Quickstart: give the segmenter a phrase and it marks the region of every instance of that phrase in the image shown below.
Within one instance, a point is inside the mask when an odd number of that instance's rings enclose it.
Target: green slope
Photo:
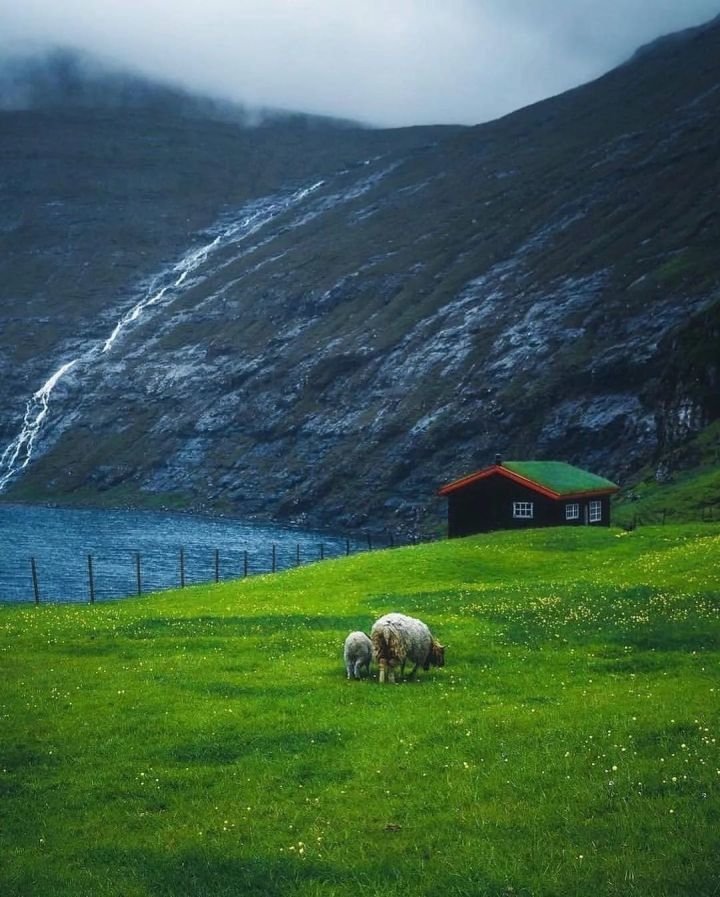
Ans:
[[[720,658],[720,531],[716,525],[647,527],[633,531],[561,529],[499,534],[333,560],[282,574],[95,606],[0,607],[0,728],[3,856],[0,890],[6,897],[184,895],[428,895],[715,895],[720,817],[718,662]],[[393,608],[423,617],[447,647],[447,666],[395,687],[345,680],[341,654],[344,636]]]
[[[720,220],[717,211],[720,150],[720,22],[658,46],[589,84],[477,127],[376,130],[277,122],[257,130],[145,108],[50,110],[3,114],[0,153],[8,184],[0,222],[0,271],[7,299],[0,323],[0,446],[17,436],[28,398],[63,360],[105,338],[144,280],[204,242],[203,228],[248,202],[324,182],[307,204],[267,224],[240,253],[228,246],[161,314],[145,316],[108,357],[75,372],[53,396],[52,414],[31,464],[9,486],[12,499],[165,503],[169,492],[180,506],[350,529],[432,525],[443,507],[431,499],[439,485],[477,469],[496,455],[564,461],[617,480],[651,460],[665,442],[677,443],[688,423],[716,419]]]
[[[680,522],[720,520],[720,420],[706,427],[695,439],[690,439],[664,454],[658,464],[643,469],[618,496],[613,508],[613,521],[622,525],[656,523],[664,521]],[[659,480],[655,473],[659,470],[661,475]]]

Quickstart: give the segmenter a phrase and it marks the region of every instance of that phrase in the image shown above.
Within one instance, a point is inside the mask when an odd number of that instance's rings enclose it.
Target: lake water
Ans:
[[[185,584],[215,581],[217,559],[220,580],[244,576],[247,564],[248,575],[272,570],[274,545],[277,570],[297,565],[309,562],[346,553],[348,545],[345,539],[286,527],[254,525],[237,520],[172,513],[90,509],[72,509],[0,504],[0,602],[32,602],[34,598],[31,558],[35,560],[41,602],[86,602],[90,599],[89,554],[92,558],[95,600],[138,594],[138,554],[140,562],[140,585],[143,592],[180,586],[182,548]],[[363,547],[358,541],[349,542],[351,552]]]

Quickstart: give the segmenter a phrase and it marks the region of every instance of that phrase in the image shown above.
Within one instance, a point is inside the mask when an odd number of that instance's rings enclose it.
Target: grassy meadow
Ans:
[[[720,526],[698,524],[619,530],[578,528],[506,532],[332,560],[284,573],[94,605],[0,607],[0,893],[5,897],[166,897],[244,895],[429,897],[433,895],[584,895],[720,895]],[[422,617],[447,648],[447,665],[393,686],[346,679],[341,655],[344,636],[392,609]]]

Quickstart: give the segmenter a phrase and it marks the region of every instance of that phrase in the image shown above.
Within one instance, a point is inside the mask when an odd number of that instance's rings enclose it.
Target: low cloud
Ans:
[[[22,0],[0,0],[3,50],[24,51],[60,46],[79,48],[112,63],[195,90],[257,106],[270,106],[355,119],[381,125],[482,122],[595,77],[629,57],[638,46],[660,35],[707,21],[719,12],[716,0],[606,0],[605,5],[592,0],[469,0],[362,0],[117,0]]]

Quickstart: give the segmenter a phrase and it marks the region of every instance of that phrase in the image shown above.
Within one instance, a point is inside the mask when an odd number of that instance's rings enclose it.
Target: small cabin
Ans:
[[[608,526],[610,522],[610,496],[620,488],[610,480],[563,462],[553,461],[503,461],[498,457],[495,464],[443,486],[437,494],[448,499],[448,537],[453,538],[492,530],[551,526]]]

